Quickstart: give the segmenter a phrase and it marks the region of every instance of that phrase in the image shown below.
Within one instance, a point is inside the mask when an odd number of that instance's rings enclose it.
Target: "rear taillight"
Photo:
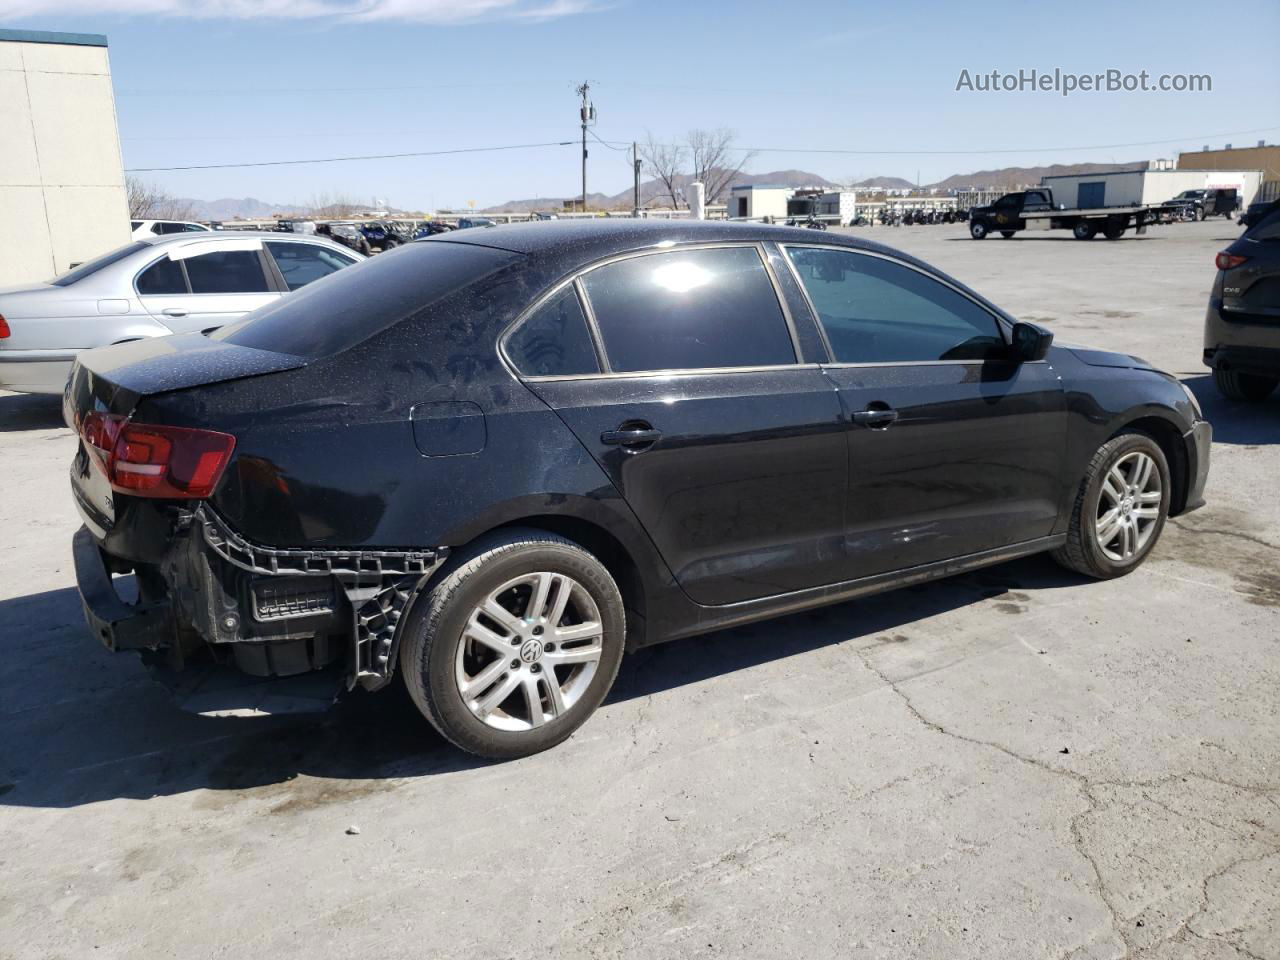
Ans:
[[[1216,255],[1215,264],[1218,269],[1223,270],[1233,269],[1247,261],[1247,257],[1232,254],[1225,252],[1220,252]]]
[[[0,339],[8,338],[11,334],[10,329],[4,316],[0,314]]]
[[[211,495],[228,463],[235,447],[235,438],[228,434],[207,430],[135,423],[121,415],[90,412],[81,421],[81,437],[103,470],[114,491],[141,497],[185,499],[204,499]]]

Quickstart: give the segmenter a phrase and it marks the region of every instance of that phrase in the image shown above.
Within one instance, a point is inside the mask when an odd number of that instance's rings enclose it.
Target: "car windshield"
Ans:
[[[62,286],[69,286],[131,255],[141,249],[145,248],[149,245],[142,241],[137,241],[88,261],[50,281],[53,285]]]
[[[339,353],[415,314],[449,294],[515,261],[520,255],[507,251],[468,244],[421,240],[334,273],[252,313],[237,323],[222,328],[210,336],[237,345],[315,359]]]

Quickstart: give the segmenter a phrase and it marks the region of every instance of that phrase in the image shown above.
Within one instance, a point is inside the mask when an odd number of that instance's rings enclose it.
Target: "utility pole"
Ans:
[[[633,217],[640,217],[640,181],[641,161],[638,155],[638,148],[637,143],[633,141],[632,153],[634,176],[633,201]]]
[[[587,161],[588,157],[587,140],[587,131],[589,126],[594,124],[596,119],[596,112],[594,106],[589,99],[589,82],[585,81],[575,89],[581,99],[580,113],[582,144],[582,194],[581,198],[582,210],[585,214],[587,207]]]

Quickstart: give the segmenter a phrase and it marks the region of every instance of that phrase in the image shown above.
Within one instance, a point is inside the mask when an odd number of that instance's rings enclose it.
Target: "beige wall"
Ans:
[[[72,266],[130,241],[129,219],[107,51],[104,46],[0,40],[0,131],[4,131],[0,159],[0,286],[48,279]]]
[[[1198,151],[1181,153],[1178,160],[1178,170],[1263,170],[1263,180],[1269,181],[1280,179],[1280,145],[1268,145],[1260,147],[1238,148],[1227,150]]]

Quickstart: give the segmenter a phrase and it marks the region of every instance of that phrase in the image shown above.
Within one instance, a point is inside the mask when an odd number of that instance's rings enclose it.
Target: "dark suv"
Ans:
[[[1261,401],[1270,396],[1280,382],[1280,201],[1275,201],[1241,237],[1216,256],[1217,272],[1205,319],[1204,363],[1212,368],[1216,385],[1223,395],[1234,400]]]
[[[266,678],[328,670],[349,687],[382,688],[399,668],[419,708],[452,743],[487,757],[516,757],[567,738],[606,697],[624,650],[828,604],[1044,551],[1092,578],[1127,574],[1152,551],[1166,518],[1200,504],[1208,466],[1210,429],[1184,385],[1131,355],[1051,346],[1051,333],[1016,319],[928,265],[876,243],[761,225],[631,221],[534,223],[455,232],[419,241],[337,273],[213,334],[166,338],[165,351],[133,343],[80,354],[65,396],[65,416],[81,438],[71,483],[85,526],[74,538],[77,576],[92,633],[111,649],[139,649],[172,669],[214,659]],[[133,572],[138,601],[123,602],[111,575]]]

